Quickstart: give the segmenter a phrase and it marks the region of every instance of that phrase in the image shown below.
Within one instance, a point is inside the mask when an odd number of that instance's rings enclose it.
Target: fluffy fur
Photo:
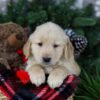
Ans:
[[[72,45],[70,41],[68,35],[67,37],[64,31],[61,27],[56,24],[51,22],[47,22],[47,23],[41,25],[37,27],[35,31],[30,36],[26,44],[25,44],[23,49],[24,53],[28,59],[27,65],[26,67],[26,71],[28,71],[30,78],[31,82],[37,85],[38,86],[45,82],[45,73],[47,73],[49,74],[48,79],[47,81],[50,87],[53,88],[59,87],[63,82],[67,75],[72,74],[79,75],[80,71],[80,69],[78,65],[75,61],[74,56],[74,50]],[[44,58],[48,58],[52,59],[48,62],[44,62],[43,59]]]

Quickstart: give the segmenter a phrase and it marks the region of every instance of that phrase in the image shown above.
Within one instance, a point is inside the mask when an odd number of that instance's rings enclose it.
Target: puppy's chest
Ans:
[[[47,67],[43,67],[44,70],[46,74],[48,74],[54,69],[50,66],[45,66]]]

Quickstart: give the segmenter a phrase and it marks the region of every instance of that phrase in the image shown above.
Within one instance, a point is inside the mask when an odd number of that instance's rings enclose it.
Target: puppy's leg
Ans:
[[[28,69],[27,70],[28,73],[30,78],[30,81],[37,86],[38,86],[45,82],[45,75],[44,71],[40,66],[36,65],[34,66],[32,66]]]
[[[50,73],[50,74],[48,78],[48,83],[51,88],[55,88],[60,86],[63,82],[67,75],[67,69],[65,67],[60,66],[56,68]]]

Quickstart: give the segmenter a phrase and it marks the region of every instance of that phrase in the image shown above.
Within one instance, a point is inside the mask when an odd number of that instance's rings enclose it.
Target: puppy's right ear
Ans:
[[[31,53],[31,42],[28,38],[28,40],[24,46],[23,48],[23,52],[27,59],[30,55]]]

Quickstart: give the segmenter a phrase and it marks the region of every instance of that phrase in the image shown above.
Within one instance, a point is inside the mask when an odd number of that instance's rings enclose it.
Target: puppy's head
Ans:
[[[59,26],[51,22],[47,22],[47,23],[41,25],[37,27],[35,31],[29,38],[27,42],[24,47],[24,54],[25,54],[27,58],[32,55],[33,56],[35,61],[39,64],[44,65],[54,65],[60,61],[60,59],[66,59],[66,60],[70,59],[73,55],[73,48],[71,44],[68,35],[67,37],[63,29]]]

